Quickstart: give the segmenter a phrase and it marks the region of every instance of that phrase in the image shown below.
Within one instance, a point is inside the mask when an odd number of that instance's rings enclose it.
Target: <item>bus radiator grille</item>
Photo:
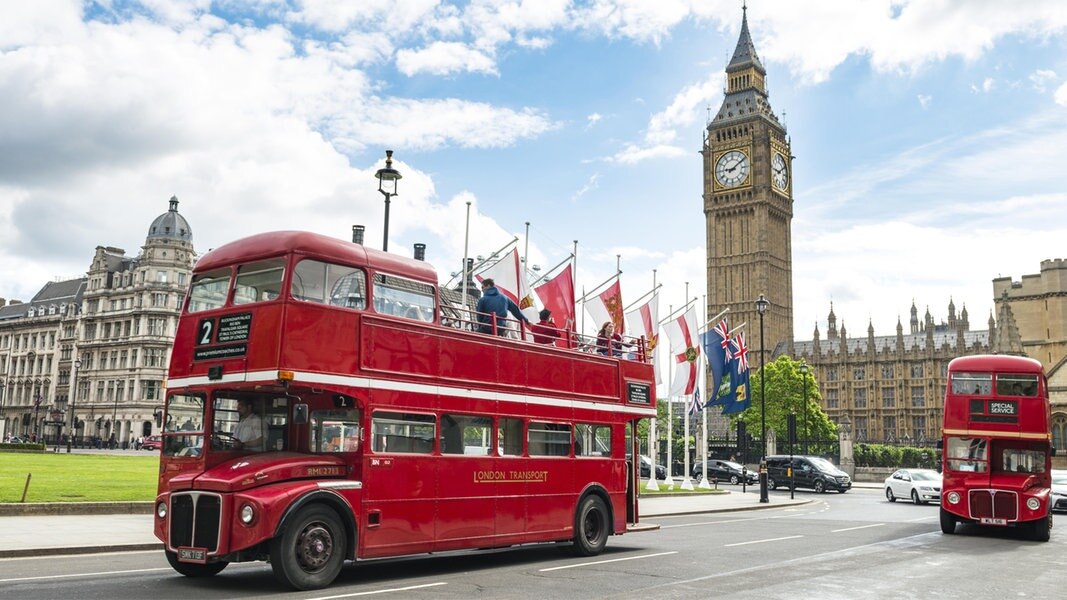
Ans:
[[[171,513],[169,539],[171,547],[198,547],[214,551],[218,549],[221,513],[221,499],[217,495],[192,492],[173,494],[171,498]]]
[[[985,490],[971,490],[969,500],[972,519],[992,518],[1013,521],[1018,520],[1018,498],[1017,493],[1003,490]]]

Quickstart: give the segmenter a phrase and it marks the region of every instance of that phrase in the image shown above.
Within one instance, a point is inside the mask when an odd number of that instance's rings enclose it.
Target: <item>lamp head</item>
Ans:
[[[769,306],[769,302],[762,293],[755,302],[756,309],[761,316],[766,312]]]

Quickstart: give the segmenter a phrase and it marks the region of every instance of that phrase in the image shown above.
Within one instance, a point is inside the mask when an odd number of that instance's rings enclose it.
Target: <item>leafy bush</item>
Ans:
[[[27,452],[43,452],[45,449],[45,443],[0,443],[0,451]]]
[[[881,444],[857,444],[854,449],[854,455],[855,465],[859,467],[926,468],[935,468],[937,463],[937,451],[932,448],[894,446]]]

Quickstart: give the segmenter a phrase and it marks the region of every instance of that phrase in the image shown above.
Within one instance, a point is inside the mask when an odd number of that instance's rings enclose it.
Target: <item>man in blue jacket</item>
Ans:
[[[482,294],[477,303],[476,308],[479,325],[479,331],[483,333],[493,333],[493,318],[495,314],[497,335],[503,336],[507,334],[507,315],[509,311],[517,319],[529,325],[530,321],[523,315],[519,307],[510,299],[499,292],[493,279],[487,278],[481,281]]]

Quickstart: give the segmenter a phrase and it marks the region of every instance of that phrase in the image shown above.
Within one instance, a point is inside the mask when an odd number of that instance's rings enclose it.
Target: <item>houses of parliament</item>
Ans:
[[[959,311],[951,298],[946,312],[936,316],[927,307],[922,317],[913,301],[907,326],[898,320],[895,335],[876,335],[869,320],[865,333],[850,338],[843,319],[839,322],[831,303],[823,332],[817,323],[810,340],[794,339],[791,225],[794,209],[791,140],[770,104],[766,84],[767,72],[757,54],[744,11],[738,43],[725,71],[726,89],[721,107],[706,127],[703,148],[703,208],[706,220],[707,292],[709,312],[729,307],[734,322],[758,323],[754,300],[763,294],[769,302],[764,332],[770,360],[782,354],[808,362],[817,383],[816,397],[831,420],[840,424],[847,416],[856,441],[933,445],[939,437],[948,362],[959,356],[986,353],[1027,355],[1041,362],[1048,376],[1053,405],[1053,443],[1061,453],[1067,449],[1067,356],[1067,260],[1044,260],[1037,274],[992,279],[994,309],[986,321],[973,327],[965,305]]]

